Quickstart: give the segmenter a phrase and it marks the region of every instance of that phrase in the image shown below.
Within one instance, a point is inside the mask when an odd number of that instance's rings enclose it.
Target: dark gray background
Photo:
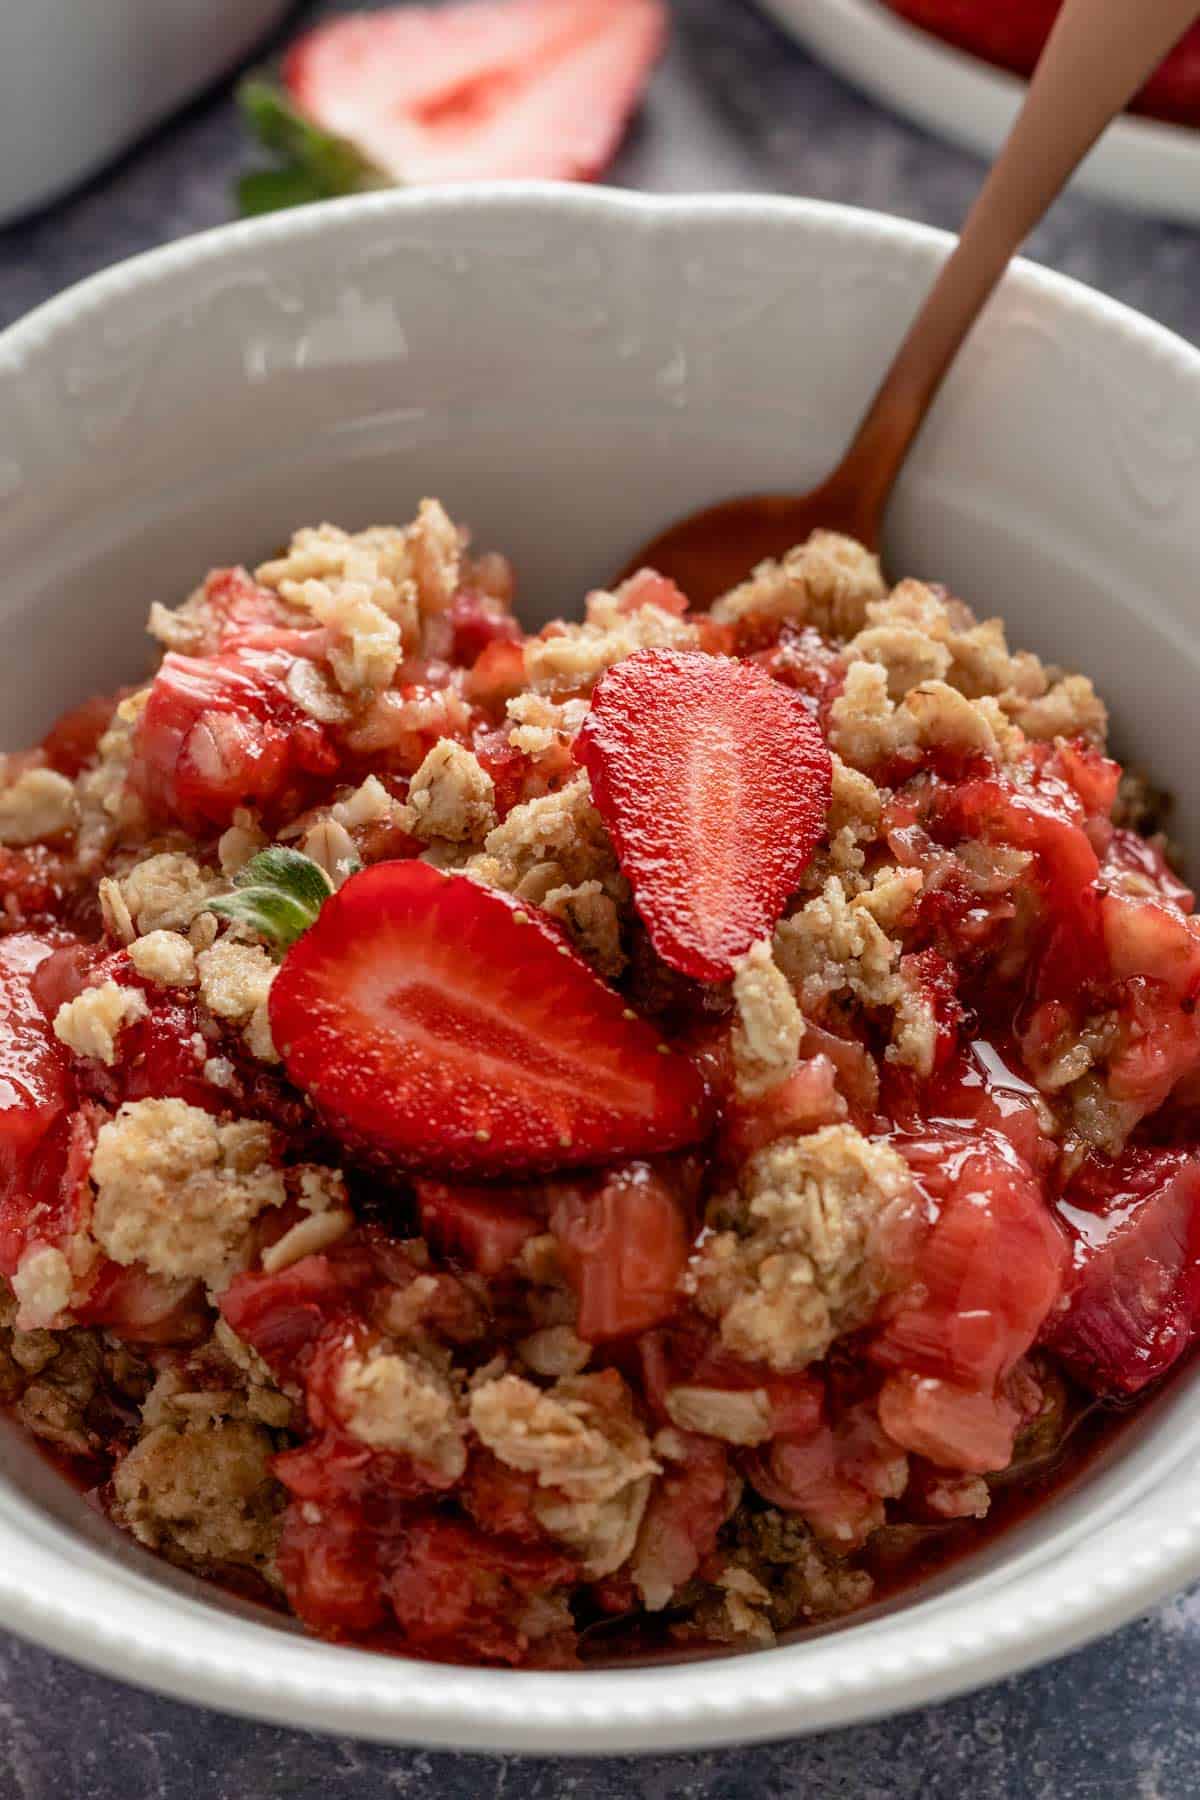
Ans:
[[[1200,1794],[1200,1597],[1198,1592],[1057,1665],[954,1703],[873,1727],[765,1748],[633,1761],[548,1762],[386,1750],[247,1724],[188,1709],[77,1671],[64,1662],[0,1634],[0,1800],[353,1800],[614,1799],[742,1800],[1180,1800]],[[949,227],[957,226],[980,178],[981,165],[877,110],[809,60],[742,0],[675,0],[676,38],[641,122],[610,178],[617,183],[665,191],[766,189],[858,203]],[[0,233],[0,325],[72,282],[124,256],[228,218],[228,182],[242,155],[240,133],[226,92],[201,102],[81,192],[24,224]],[[1195,341],[1200,335],[1200,235],[1069,197],[1037,233],[1030,253],[1147,312]],[[288,30],[334,6],[297,8]]]

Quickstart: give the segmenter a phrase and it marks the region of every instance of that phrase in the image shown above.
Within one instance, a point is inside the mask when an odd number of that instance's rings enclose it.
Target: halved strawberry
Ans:
[[[1060,1199],[1058,1211],[1072,1239],[1073,1267],[1065,1310],[1052,1314],[1041,1337],[1087,1386],[1101,1393],[1134,1393],[1165,1371],[1191,1342],[1200,1321],[1200,1151],[1146,1147],[1128,1148],[1116,1163],[1093,1155]]]
[[[798,698],[755,666],[697,652],[644,650],[613,666],[598,683],[575,747],[658,955],[671,966],[701,980],[729,979],[735,959],[771,931],[824,831],[831,793],[831,758],[818,726]]]
[[[274,1037],[291,1080],[307,1092],[343,1139],[401,1165],[431,1172],[490,1174],[574,1166],[680,1147],[701,1138],[707,1126],[707,1095],[697,1071],[593,973],[552,920],[509,895],[415,861],[380,864],[359,873],[326,902],[314,926],[291,949],[272,988],[270,1007]]]
[[[362,176],[411,184],[506,178],[591,179],[607,167],[666,39],[668,20],[663,0],[471,0],[439,7],[404,6],[332,19],[301,38],[284,58],[283,79],[289,98],[304,118],[356,149],[369,165]],[[274,147],[303,152],[306,145],[281,142],[277,131]],[[342,179],[352,172],[335,162],[331,173]]]

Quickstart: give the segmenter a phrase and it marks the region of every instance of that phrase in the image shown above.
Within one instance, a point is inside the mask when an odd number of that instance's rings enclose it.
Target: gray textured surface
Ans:
[[[484,1793],[516,1800],[686,1797],[690,1800],[961,1800],[1184,1800],[1200,1791],[1200,1595],[1192,1595],[1057,1665],[945,1706],[857,1731],[760,1749],[624,1762],[555,1763],[393,1751],[297,1735],[201,1713],[78,1672],[65,1662],[0,1635],[0,1800],[276,1800],[366,1800],[393,1795],[415,1800],[473,1800]],[[613,175],[619,183],[662,190],[770,189],[859,203],[953,227],[980,178],[978,163],[879,113],[805,58],[740,0],[675,0],[677,37],[644,119]],[[68,283],[116,259],[227,218],[228,181],[242,153],[231,105],[224,94],[204,101],[82,192],[23,225],[0,233],[0,324],[16,317]],[[1193,339],[1200,338],[1200,236],[1067,198],[1038,233],[1032,254],[1127,301]],[[321,8],[299,8],[293,24]]]

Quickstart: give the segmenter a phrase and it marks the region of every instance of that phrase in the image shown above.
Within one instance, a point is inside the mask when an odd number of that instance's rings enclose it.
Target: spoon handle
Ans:
[[[1014,254],[1109,123],[1125,107],[1200,12],[1200,0],[1066,0],[1029,86],[1024,106],[969,215],[957,245],[907,334],[843,461],[824,490],[839,502],[837,513],[853,518],[864,541],[877,543],[883,511],[904,458],[957,351]]]

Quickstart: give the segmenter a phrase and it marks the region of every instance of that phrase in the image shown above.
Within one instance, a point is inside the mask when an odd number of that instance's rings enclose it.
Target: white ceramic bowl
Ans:
[[[0,223],[44,203],[89,174],[243,58],[284,13],[289,0],[103,0],[103,4],[80,4],[80,0],[0,0]]]
[[[403,519],[424,492],[438,493],[526,571],[529,617],[572,607],[652,529],[683,509],[738,489],[809,484],[838,450],[948,244],[944,236],[866,213],[778,199],[663,201],[552,187],[365,198],[225,229],[138,259],[57,299],[0,338],[0,711],[9,743],[32,737],[58,709],[143,667],[140,627],[150,600],[179,598],[209,563],[263,555],[301,521]],[[109,1529],[12,1433],[0,1489],[0,1622],[111,1674],[257,1716],[398,1741],[550,1752],[656,1749],[795,1733],[860,1719],[988,1681],[1113,1627],[1200,1572],[1200,1384],[1183,1381],[1161,1396],[1075,1489],[903,1605],[774,1651],[646,1669],[559,1674],[451,1669],[324,1646],[171,1572]],[[1200,678],[1194,525],[1200,516],[1200,354],[1140,318],[1067,281],[1025,265],[1013,271],[951,379],[901,485],[890,526],[891,567],[947,579],[984,611],[1006,614],[1016,642],[1089,669],[1112,697],[1119,742],[1180,792],[1182,834],[1200,848],[1200,792],[1191,737]]]
[[[1004,145],[1027,91],[1026,80],[946,43],[895,14],[877,0],[759,0],[807,48],[868,94],[949,140],[991,157]],[[1200,221],[1200,129],[1125,114],[1110,127],[1076,174],[1073,184],[1080,190],[1141,212],[1192,222]]]

